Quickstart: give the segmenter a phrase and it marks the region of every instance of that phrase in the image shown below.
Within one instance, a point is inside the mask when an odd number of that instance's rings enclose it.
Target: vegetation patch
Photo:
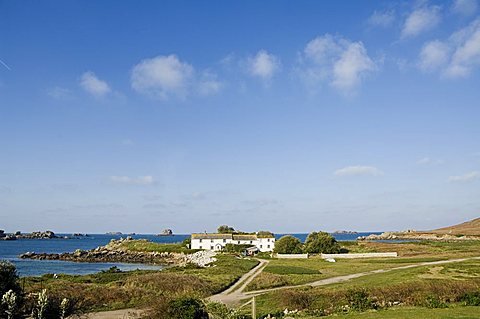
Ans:
[[[271,265],[273,266],[268,266],[263,270],[266,272],[274,274],[286,275],[287,274],[318,274],[321,272],[318,270],[304,267],[294,266],[279,266]]]

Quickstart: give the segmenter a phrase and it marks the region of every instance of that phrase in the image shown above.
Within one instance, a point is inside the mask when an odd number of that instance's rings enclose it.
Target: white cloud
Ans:
[[[475,13],[478,7],[478,0],[455,0],[452,6],[452,11],[455,13],[466,16],[469,16]]]
[[[438,25],[441,19],[440,10],[440,6],[431,6],[425,5],[414,10],[410,14],[406,19],[401,32],[401,38],[413,37],[432,29],[437,25]]]
[[[376,11],[371,15],[367,21],[368,25],[372,27],[381,27],[386,28],[392,25],[395,19],[395,15],[393,11],[389,10],[390,11],[384,11],[382,12]]]
[[[333,175],[340,176],[353,176],[362,175],[379,176],[384,175],[382,171],[375,167],[369,166],[349,166],[336,170]]]
[[[302,57],[302,61],[303,65],[300,69],[300,74],[307,84],[313,86],[317,86],[323,82],[327,82],[335,88],[343,93],[348,94],[352,93],[361,83],[366,76],[376,70],[376,65],[368,55],[366,50],[362,42],[353,42],[338,36],[333,36],[329,34],[325,34],[310,41],[305,48]]]
[[[476,19],[467,27],[455,33],[450,37],[450,41],[454,47],[454,52],[451,58],[450,64],[445,71],[445,75],[448,77],[464,77],[469,75],[474,68],[480,65],[480,19]]]
[[[131,84],[134,90],[140,93],[145,94],[159,98],[164,99],[174,96],[185,98],[188,92],[188,87],[194,75],[194,68],[188,63],[180,61],[176,55],[170,55],[166,56],[158,56],[151,59],[145,59],[138,64],[134,66],[131,76]]]
[[[450,176],[448,180],[451,182],[472,182],[472,181],[480,179],[480,172],[478,171],[474,171],[467,173],[467,174],[455,176]]]
[[[203,96],[205,96],[215,94],[219,92],[223,86],[222,82],[218,81],[216,74],[213,73],[208,71],[204,71],[202,76],[199,80],[197,84],[197,89],[199,94]]]
[[[422,49],[420,53],[419,63],[419,67],[424,71],[432,71],[437,69],[445,65],[449,58],[449,53],[450,49],[446,44],[440,41],[436,40],[435,41],[431,41],[425,44]]]
[[[89,71],[83,74],[81,78],[80,83],[81,87],[90,94],[97,97],[101,97],[104,96],[110,92],[111,90],[107,82],[104,81],[99,79],[93,72]]]
[[[420,52],[418,66],[425,71],[432,71],[436,70],[440,71],[441,75],[448,78],[452,78],[465,77],[471,74],[472,71],[480,65],[480,19],[476,19],[466,27],[454,33],[445,41],[436,40],[426,43]]]
[[[155,183],[154,177],[150,176],[141,176],[134,178],[135,177],[121,176],[111,176],[110,179],[111,182],[118,184],[139,185],[150,185]]]
[[[139,93],[147,95],[154,98],[165,100],[172,98],[177,98],[184,99],[193,94],[197,94],[203,96],[214,94],[220,91],[224,84],[218,80],[216,74],[209,71],[196,72],[194,67],[190,64],[181,60],[174,54],[166,56],[161,55],[150,59],[145,59],[133,67],[131,75],[131,84],[133,89]]]
[[[258,77],[264,80],[270,80],[273,76],[280,68],[280,62],[279,58],[272,54],[271,54],[264,50],[260,50],[255,56],[248,59],[248,66],[250,74],[254,76]]]
[[[55,86],[47,91],[47,95],[55,99],[57,99],[61,100],[62,99],[66,99],[72,97],[72,93],[71,90],[57,86]]]
[[[443,164],[444,162],[443,160],[439,159],[433,159],[429,157],[426,157],[419,159],[417,162],[418,165],[422,165],[439,164]]]

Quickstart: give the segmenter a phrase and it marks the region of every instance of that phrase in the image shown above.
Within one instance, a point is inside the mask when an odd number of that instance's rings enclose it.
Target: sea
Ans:
[[[119,239],[128,235],[102,234],[88,234],[88,236],[71,237],[71,234],[56,234],[60,237],[69,237],[69,239],[62,238],[52,239],[21,239],[9,241],[4,240],[0,240],[0,260],[6,260],[15,264],[17,269],[18,274],[22,277],[29,276],[40,276],[46,274],[66,274],[79,275],[95,273],[106,270],[114,266],[118,267],[121,271],[127,271],[139,269],[144,270],[161,270],[164,266],[158,265],[137,264],[129,263],[101,263],[75,262],[51,260],[31,260],[18,258],[18,256],[26,252],[45,253],[54,253],[73,252],[77,249],[88,250],[105,245],[113,239]],[[191,236],[188,234],[178,234],[171,236],[159,236],[148,234],[129,235],[135,239],[145,239],[159,243],[176,243],[181,242],[185,239]],[[382,232],[365,232],[367,233],[345,234],[331,234],[339,241],[355,240],[360,236],[366,236],[370,234],[379,234]],[[304,243],[308,233],[299,233],[297,234],[288,234],[298,238]],[[287,234],[277,234],[275,236],[277,239]]]

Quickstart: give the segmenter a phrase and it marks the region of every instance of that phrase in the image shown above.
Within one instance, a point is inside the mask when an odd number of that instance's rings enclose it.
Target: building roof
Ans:
[[[219,233],[194,233],[191,235],[191,239],[223,239],[244,240],[256,240],[259,238],[274,238],[273,234],[271,235],[263,233],[261,235],[257,236],[257,234],[245,234],[227,233],[223,234]]]
[[[256,235],[252,235],[240,234],[242,235],[237,234],[233,234],[233,240],[257,240],[257,236]]]
[[[191,239],[232,239],[232,234],[227,234],[209,233],[197,233],[191,235]]]

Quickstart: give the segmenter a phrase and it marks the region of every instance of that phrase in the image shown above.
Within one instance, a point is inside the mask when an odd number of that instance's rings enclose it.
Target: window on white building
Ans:
[[[199,239],[200,244],[202,241],[202,239]]]

